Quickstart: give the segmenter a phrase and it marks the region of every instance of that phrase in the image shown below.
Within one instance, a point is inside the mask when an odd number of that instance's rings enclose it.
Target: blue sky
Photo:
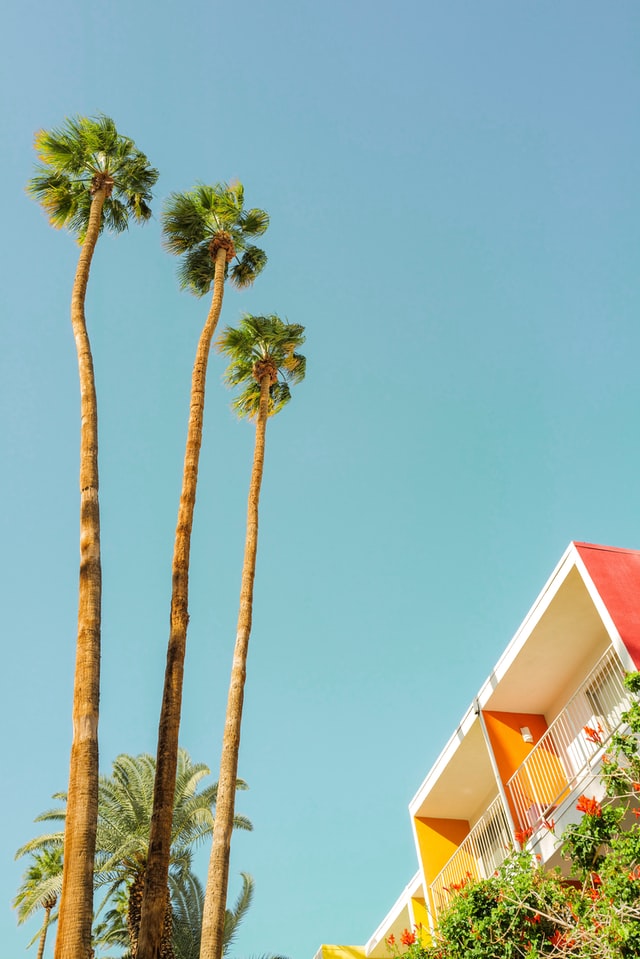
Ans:
[[[106,773],[117,753],[154,752],[168,627],[171,554],[184,448],[191,364],[207,304],[177,290],[175,264],[160,246],[159,212],[166,195],[196,182],[241,179],[249,205],[269,210],[268,267],[250,291],[226,294],[222,324],[235,324],[242,311],[276,313],[307,326],[308,378],[269,429],[252,640],[240,772],[251,787],[239,804],[256,828],[235,841],[231,873],[252,872],[257,896],[236,947],[237,956],[268,952],[309,959],[321,942],[365,942],[416,869],[406,805],[571,539],[640,548],[639,471],[640,11],[636,2],[483,0],[293,3],[112,3],[106,7],[63,0],[54,7],[11,6],[4,16],[1,86],[4,224],[0,393],[3,600],[6,660],[1,689],[4,765],[0,940],[17,957],[34,931],[17,927],[9,905],[23,870],[13,851],[40,828],[32,820],[67,783],[77,591],[79,386],[67,307],[78,247],[52,229],[23,189],[33,164],[33,133],[72,114],[108,113],[160,170],[153,222],[98,244],[87,303],[99,394],[104,586],[101,766]],[[250,427],[232,418],[220,360],[212,356],[192,555],[191,610],[181,741],[195,759],[217,766],[236,616],[252,438]]]

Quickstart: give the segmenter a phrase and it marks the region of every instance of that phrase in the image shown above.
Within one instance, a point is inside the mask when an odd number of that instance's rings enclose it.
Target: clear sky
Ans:
[[[101,767],[106,773],[117,753],[154,752],[168,627],[171,553],[182,466],[192,359],[208,304],[178,290],[173,259],[161,250],[159,212],[167,194],[202,181],[242,180],[248,204],[269,210],[268,267],[250,291],[226,294],[221,324],[235,324],[242,311],[274,312],[307,326],[308,378],[268,431],[255,606],[240,771],[251,787],[238,804],[256,828],[235,840],[231,873],[252,872],[257,896],[237,942],[236,957],[269,952],[310,959],[321,942],[363,943],[417,868],[406,805],[571,539],[640,548],[640,322],[640,6],[636,0],[396,0],[145,2],[16,4],[3,13],[0,124],[4,237],[0,371],[2,599],[5,660],[1,676],[3,758],[0,938],[4,955],[18,957],[36,927],[17,929],[10,905],[25,863],[13,863],[14,849],[41,830],[32,820],[67,783],[78,575],[78,383],[68,307],[77,248],[70,236],[56,233],[23,190],[33,164],[32,134],[73,114],[108,113],[160,169],[154,222],[98,245],[87,302],[99,394],[104,584]],[[194,537],[182,741],[194,759],[217,767],[238,596],[253,430],[231,416],[220,356],[212,356]]]

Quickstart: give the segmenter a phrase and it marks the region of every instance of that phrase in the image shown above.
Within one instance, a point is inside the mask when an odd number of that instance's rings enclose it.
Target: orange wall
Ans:
[[[502,782],[505,787],[509,779],[527,757],[547,729],[547,724],[543,715],[492,711],[484,710],[483,716]],[[532,744],[524,743],[520,729],[525,726],[529,728],[534,740]],[[517,819],[515,809],[511,807],[512,816]],[[507,795],[510,805],[512,800]]]

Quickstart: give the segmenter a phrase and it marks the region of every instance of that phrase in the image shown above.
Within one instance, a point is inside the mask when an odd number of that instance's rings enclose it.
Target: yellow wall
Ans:
[[[457,849],[469,832],[469,824],[466,820],[462,820],[415,817],[415,824],[418,843],[425,879],[428,885],[432,882]]]
[[[429,926],[429,920],[425,900],[421,898],[412,897],[412,905],[414,918],[416,925],[420,931],[420,940],[425,945],[431,944],[431,938]]]
[[[465,820],[444,819],[421,817],[414,818],[420,856],[427,886],[431,884],[438,874],[458,848],[469,832],[469,823]],[[436,915],[430,889],[428,893],[432,914]]]
[[[366,955],[363,947],[335,945],[326,945],[322,944],[322,955],[323,959],[366,959]]]

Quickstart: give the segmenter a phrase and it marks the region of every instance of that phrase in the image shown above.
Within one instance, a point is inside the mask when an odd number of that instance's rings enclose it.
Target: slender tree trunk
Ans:
[[[44,952],[45,945],[52,907],[53,906],[45,906],[45,913],[40,935],[36,959],[42,959]]]
[[[211,343],[221,311],[224,290],[225,248],[219,248],[215,256],[214,289],[209,313],[198,344],[192,376],[190,411],[183,474],[183,479],[173,553],[170,629],[158,739],[153,805],[137,959],[159,959],[166,899],[173,813],[188,615],[188,582],[190,546],[202,434],[207,366]]]
[[[78,623],[73,704],[73,733],[64,838],[64,867],[54,959],[88,959],[91,955],[91,931],[93,915],[93,875],[98,806],[98,727],[100,671],[101,584],[100,529],[98,490],[98,438],[97,407],[93,362],[84,309],[86,291],[92,259],[100,229],[102,210],[108,191],[103,186],[93,196],[86,236],[80,253],[72,292],[71,317],[78,359],[81,401],[80,478],[80,557]]]
[[[200,959],[222,959],[224,944],[224,926],[228,883],[230,848],[235,808],[235,797],[248,647],[252,622],[252,611],[258,537],[258,509],[264,462],[266,427],[268,412],[270,377],[264,374],[260,381],[261,392],[259,413],[257,418],[254,454],[248,501],[246,539],[241,583],[239,613],[223,738],[212,846],[209,864],[203,913]]]

